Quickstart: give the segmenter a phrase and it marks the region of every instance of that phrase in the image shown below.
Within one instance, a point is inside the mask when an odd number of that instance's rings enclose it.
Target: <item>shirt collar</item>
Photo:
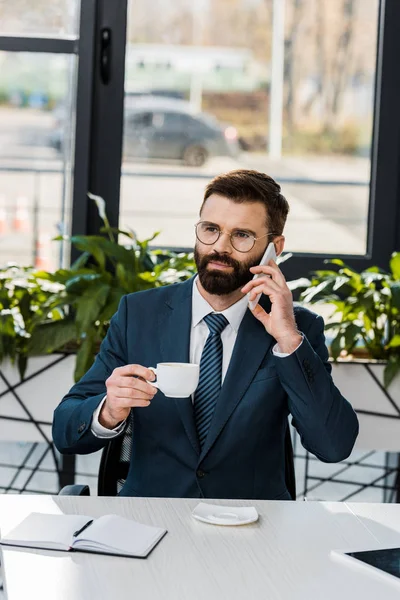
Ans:
[[[248,299],[246,295],[241,299],[231,306],[223,311],[215,311],[207,301],[203,297],[198,290],[197,283],[198,277],[196,277],[193,283],[192,300],[192,327],[196,327],[204,318],[208,314],[211,312],[218,312],[224,315],[233,329],[237,333],[244,315],[248,306]]]

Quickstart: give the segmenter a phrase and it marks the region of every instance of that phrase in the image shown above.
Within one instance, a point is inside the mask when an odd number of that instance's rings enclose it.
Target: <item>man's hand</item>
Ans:
[[[106,381],[107,395],[99,416],[99,423],[103,426],[109,429],[113,429],[121,422],[127,418],[132,407],[147,407],[158,390],[144,380],[155,380],[155,375],[151,370],[139,365],[127,365],[115,369]]]
[[[262,274],[264,275],[247,283],[241,290],[244,294],[250,292],[249,300],[256,299],[257,294],[262,293],[268,295],[271,302],[271,310],[269,315],[258,303],[252,312],[255,317],[262,323],[269,334],[276,340],[279,345],[280,351],[284,353],[290,353],[294,351],[300,343],[302,338],[297,329],[294,315],[292,294],[286,282],[284,275],[274,261],[270,260],[268,265],[251,267],[250,271],[254,274]]]

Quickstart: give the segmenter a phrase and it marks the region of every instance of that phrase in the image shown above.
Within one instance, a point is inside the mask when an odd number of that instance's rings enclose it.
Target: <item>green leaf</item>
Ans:
[[[27,366],[27,358],[26,354],[20,354],[18,357],[18,369],[20,376],[21,381],[23,380],[26,372]]]
[[[336,322],[332,322],[330,323],[326,323],[324,327],[325,330],[338,330],[340,327],[341,329],[341,323]]]
[[[375,273],[367,273],[363,272],[361,279],[361,285],[365,286],[368,289],[376,291],[376,290],[380,291],[384,284],[387,276],[381,274]]]
[[[397,282],[390,285],[390,289],[392,297],[392,301],[393,305],[396,309],[400,311],[400,281],[398,284]]]
[[[71,270],[73,271],[77,271],[79,270],[86,265],[90,257],[90,253],[88,252],[83,252],[73,263],[71,266]]]
[[[15,327],[14,318],[12,313],[8,311],[0,311],[0,337],[5,336],[15,337],[16,335]]]
[[[386,348],[390,348],[399,347],[400,345],[400,335],[398,334],[396,335],[394,335],[394,336],[387,345]]]
[[[25,322],[28,321],[31,314],[31,300],[29,292],[25,291],[24,292],[19,301],[19,309],[22,316]]]
[[[391,357],[388,362],[384,370],[384,385],[387,389],[396,377],[397,377],[400,372],[400,357]]]
[[[95,259],[99,266],[101,270],[105,270],[105,256],[103,252],[99,246],[99,243],[105,239],[100,236],[71,236],[71,243],[79,250],[84,252],[88,252]]]
[[[342,335],[339,331],[339,333],[332,341],[330,346],[332,358],[336,360],[339,356],[342,349]]]
[[[95,282],[103,279],[103,275],[98,273],[89,272],[82,275],[74,275],[71,279],[67,280],[65,284],[68,294],[80,294],[84,293],[87,288]]]
[[[28,350],[30,355],[40,355],[49,353],[61,349],[64,345],[77,338],[77,334],[75,322],[71,320],[62,320],[38,326],[33,332],[29,341]]]
[[[291,291],[308,288],[311,284],[311,281],[308,279],[303,277],[296,280],[292,280],[287,282],[288,286]]]
[[[135,291],[135,283],[136,279],[134,275],[131,270],[126,268],[122,263],[118,263],[116,269],[116,276],[122,288],[127,292],[131,292]]]
[[[390,268],[394,279],[396,280],[400,280],[400,252],[394,252],[392,255],[390,262]]]
[[[100,233],[106,233],[111,232],[117,234],[115,235],[125,236],[134,241],[138,238],[137,237],[134,231],[130,229],[124,230],[122,230],[116,227],[104,227],[100,228]]]
[[[100,250],[108,257],[116,260],[126,265],[130,266],[130,268],[134,268],[135,262],[135,249],[128,249],[123,246],[111,241],[104,238],[99,238],[97,243]]]
[[[79,381],[92,365],[94,361],[96,346],[95,342],[91,336],[87,336],[83,341],[77,353],[76,357],[76,361],[74,374],[74,378],[75,382]]]
[[[338,277],[338,273],[337,271],[329,270],[318,270],[312,273],[315,279],[320,279],[332,277],[334,278]]]
[[[317,285],[309,288],[301,294],[301,298],[307,303],[311,303],[324,295],[326,297],[327,293],[331,293],[334,284],[334,280],[326,280],[328,281],[323,281]]]
[[[357,342],[359,338],[362,328],[354,323],[349,323],[345,330],[344,341],[345,339],[345,348],[349,353],[353,349]]]
[[[342,288],[349,283],[350,279],[348,276],[340,276],[336,277],[332,290],[333,291],[337,292],[338,291]]]
[[[93,326],[105,304],[111,287],[107,284],[101,283],[100,285],[87,291],[81,296],[76,304],[77,305],[76,318],[76,323],[79,333],[81,334],[90,330]]]
[[[324,260],[324,263],[327,264],[333,264],[341,266],[346,266],[342,259],[333,258],[335,259],[328,259]]]
[[[125,292],[125,290],[118,288],[111,289],[107,299],[107,302],[100,314],[98,318],[101,323],[105,322],[109,322],[112,316],[116,313],[121,299]]]
[[[144,249],[148,246],[150,242],[154,241],[154,239],[160,235],[161,231],[157,231],[153,233],[153,234],[150,238],[144,239],[146,240],[140,241],[138,239],[138,245]]]

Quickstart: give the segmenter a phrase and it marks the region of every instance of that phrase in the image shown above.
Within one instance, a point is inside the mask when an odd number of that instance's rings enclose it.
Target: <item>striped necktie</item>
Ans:
[[[228,321],[223,314],[210,313],[203,318],[209,329],[209,333],[201,355],[199,383],[194,396],[194,405],[195,419],[200,445],[202,448],[208,432],[215,407],[221,389],[222,371],[222,362],[223,350],[221,337],[221,333],[228,324]]]

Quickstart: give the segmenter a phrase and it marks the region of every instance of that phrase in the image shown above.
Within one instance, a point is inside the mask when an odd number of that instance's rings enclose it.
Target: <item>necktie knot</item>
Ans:
[[[221,334],[222,332],[229,323],[225,316],[222,314],[210,313],[204,317],[204,321],[205,321],[209,329],[210,333],[215,334]]]

